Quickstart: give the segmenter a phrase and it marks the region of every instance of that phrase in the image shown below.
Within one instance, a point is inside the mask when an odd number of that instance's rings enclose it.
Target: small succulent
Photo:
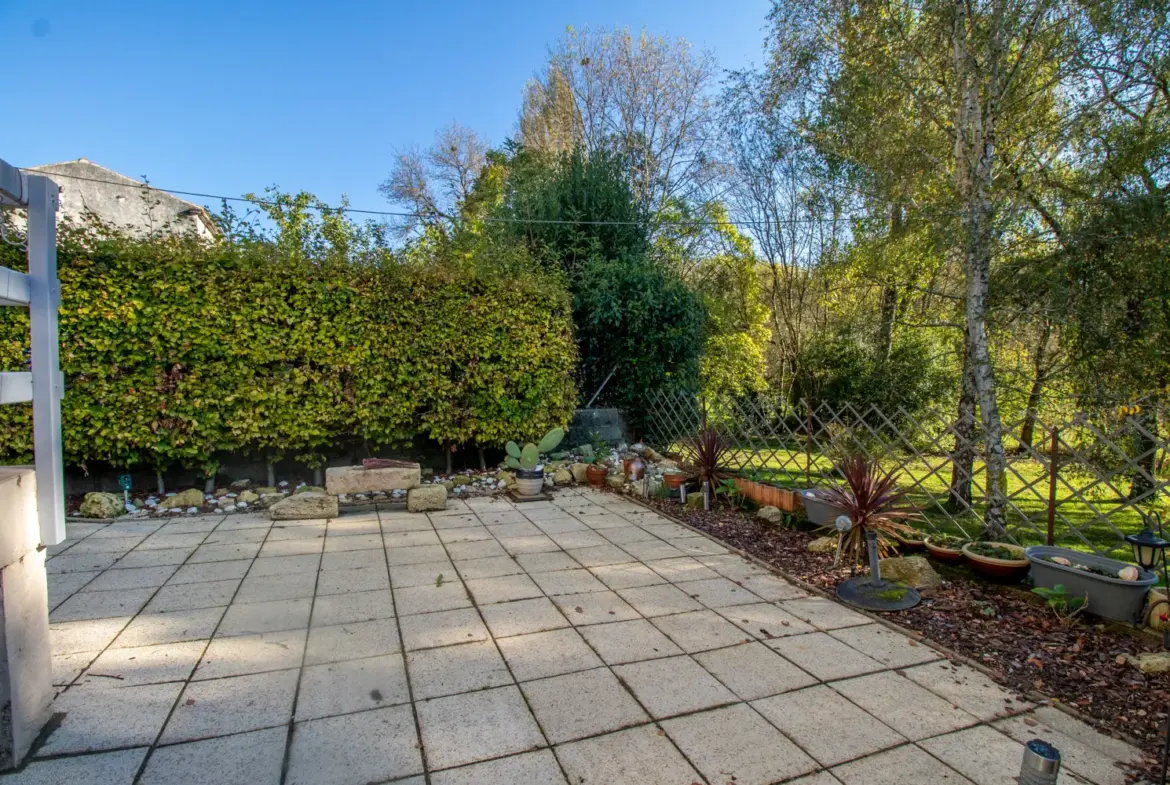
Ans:
[[[507,458],[505,462],[508,468],[530,471],[537,468],[541,454],[550,452],[556,448],[565,436],[565,431],[559,427],[548,432],[537,444],[527,443],[522,448],[514,441],[509,441],[506,445]]]

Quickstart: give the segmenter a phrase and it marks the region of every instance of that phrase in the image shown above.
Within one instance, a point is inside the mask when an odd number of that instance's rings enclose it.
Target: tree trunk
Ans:
[[[882,289],[880,308],[879,329],[877,339],[877,351],[879,360],[883,363],[889,358],[892,348],[893,335],[898,303],[898,289],[894,281],[892,272],[887,271],[887,281]],[[902,237],[904,224],[903,217],[903,209],[901,204],[895,203],[891,209],[890,242],[895,243]]]
[[[1044,368],[1048,345],[1051,334],[1051,322],[1045,318],[1043,330],[1034,355],[1033,372],[1033,378],[1028,397],[1026,409],[1019,437],[1021,451],[1027,453],[1033,444],[1035,426],[1040,401],[1047,374]]]
[[[1158,450],[1158,435],[1157,409],[1152,400],[1148,405],[1142,406],[1139,413],[1130,418],[1134,421],[1138,451],[1136,464],[1139,468],[1134,471],[1129,496],[1130,501],[1139,499],[1151,493],[1157,485],[1155,462]]]
[[[487,470],[486,461],[484,450],[482,446],[477,446],[478,459],[479,463],[479,468],[481,472],[482,472]]]
[[[954,428],[955,436],[955,447],[951,456],[952,472],[946,508],[951,512],[962,513],[970,509],[972,502],[972,483],[975,452],[975,429],[976,397],[975,384],[967,349],[967,342],[964,340],[961,391]]]
[[[451,476],[453,473],[453,456],[454,446],[450,441],[445,444],[446,466],[446,472],[447,476]]]
[[[276,487],[275,461],[270,456],[266,462],[266,478],[268,487]]]
[[[161,470],[156,470],[156,476],[157,492],[160,498],[166,495],[166,487],[164,482],[163,473]]]

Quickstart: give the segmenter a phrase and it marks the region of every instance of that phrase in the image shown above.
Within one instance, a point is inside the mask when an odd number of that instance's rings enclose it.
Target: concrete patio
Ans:
[[[1124,777],[1113,761],[1132,758],[1135,751],[1052,708],[1032,706],[979,674],[832,601],[813,597],[696,533],[617,496],[570,488],[548,502],[514,505],[495,498],[452,503],[441,513],[368,512],[328,521],[270,522],[260,515],[200,516],[109,524],[74,524],[48,564],[58,723],[23,770],[0,779],[3,785],[70,783],[361,785],[386,782],[443,785],[763,785],[785,781],[809,785],[1006,785],[1018,774],[1023,742],[1039,735],[1064,752],[1066,785],[1122,785]]]

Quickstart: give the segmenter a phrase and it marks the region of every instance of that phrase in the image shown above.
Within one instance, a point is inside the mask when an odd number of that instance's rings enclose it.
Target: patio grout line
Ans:
[[[175,711],[191,683],[192,678],[205,657],[207,652],[243,583],[259,556],[260,551],[272,530],[271,524],[267,529],[264,539],[260,541],[255,554],[252,558],[248,569],[241,578],[227,604],[208,637],[202,652],[185,680],[163,722],[160,726],[154,740],[149,746],[134,776],[131,781],[132,785],[138,785],[145,773],[148,763],[159,745],[163,734],[174,715]],[[180,567],[185,566],[204,541],[227,520],[227,515],[214,528],[206,533],[200,544]]]

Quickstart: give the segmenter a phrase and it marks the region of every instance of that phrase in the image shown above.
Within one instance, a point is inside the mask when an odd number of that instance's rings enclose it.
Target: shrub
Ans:
[[[320,260],[275,258],[271,243],[239,241],[208,245],[182,238],[131,239],[109,233],[98,239],[66,228],[59,244],[61,362],[67,381],[62,417],[66,460],[77,465],[100,460],[123,468],[133,465],[213,467],[217,452],[236,451],[296,456],[315,464],[326,447],[357,439],[379,447],[426,437],[440,442],[498,444],[511,435],[530,439],[567,422],[577,398],[572,378],[576,355],[568,296],[557,282],[533,275],[481,274],[440,261],[425,266],[397,264],[388,254],[377,264],[330,255]],[[13,462],[31,456],[31,418],[28,406],[0,407],[0,456]],[[28,317],[21,309],[0,309],[0,368],[18,371],[27,359]],[[5,251],[3,263],[21,269],[18,255]]]

